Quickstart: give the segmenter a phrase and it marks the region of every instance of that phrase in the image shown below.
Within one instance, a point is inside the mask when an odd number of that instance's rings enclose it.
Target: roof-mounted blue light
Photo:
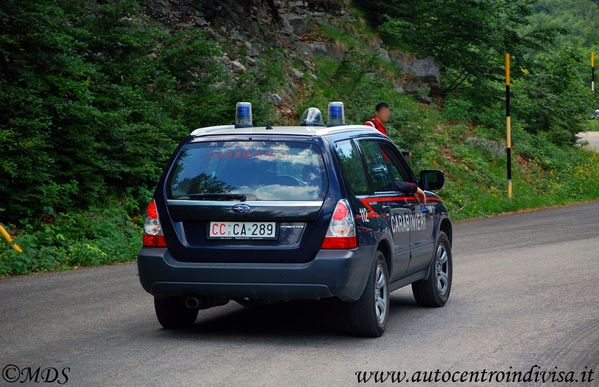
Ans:
[[[244,128],[253,126],[252,121],[252,110],[251,103],[247,102],[237,102],[236,107],[235,128]]]
[[[330,127],[334,126],[345,125],[344,111],[344,107],[343,102],[330,102],[328,105],[328,126]]]

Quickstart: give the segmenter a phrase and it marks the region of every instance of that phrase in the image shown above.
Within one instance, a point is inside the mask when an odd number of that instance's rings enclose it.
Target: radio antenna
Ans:
[[[270,100],[269,102],[267,97],[266,102],[266,122],[265,129],[270,130],[274,129],[273,128],[270,123]]]

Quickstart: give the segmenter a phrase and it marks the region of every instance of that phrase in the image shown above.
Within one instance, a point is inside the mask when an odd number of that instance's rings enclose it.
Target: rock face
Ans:
[[[296,46],[298,50],[305,55],[310,56],[319,55],[317,54],[325,55],[329,55],[330,51],[327,42],[318,42],[308,43],[299,42]]]
[[[392,59],[403,72],[410,74],[416,77],[431,77],[437,80],[439,79],[439,68],[438,66],[431,57],[423,58],[418,58],[406,53],[397,52],[392,54]]]
[[[406,75],[403,87],[406,92],[411,93],[417,93],[423,89],[430,90],[430,95],[435,95],[440,88],[439,74],[440,70],[438,64],[430,57],[420,58],[408,53],[400,52],[391,52],[391,59],[399,71]]]
[[[310,17],[303,16],[298,14],[290,13],[281,15],[286,32],[291,33],[298,35],[301,35],[307,32],[308,28],[308,24]]]
[[[505,144],[494,141],[493,140],[481,139],[473,137],[470,137],[466,139],[470,148],[477,148],[496,157],[502,157],[505,153]]]
[[[223,48],[225,55],[216,59],[233,75],[251,71],[259,59],[267,54],[267,49],[271,47],[283,49],[286,57],[300,64],[299,68],[289,66],[289,84],[304,78],[304,71],[310,75],[307,79],[314,78],[313,57],[319,55],[340,59],[344,54],[344,49],[337,46],[332,42],[317,40],[310,41],[309,35],[311,28],[318,24],[330,24],[332,19],[354,23],[356,19],[346,7],[344,1],[317,0],[154,0],[145,3],[145,13],[149,18],[158,22],[163,28],[173,31],[179,31],[192,28],[201,28],[206,32],[206,36],[214,40],[227,43],[228,48]],[[394,85],[394,90],[401,93],[416,93],[423,102],[430,102],[427,95],[434,96],[439,88],[439,68],[432,58],[423,58],[397,51],[387,51],[381,40],[372,43],[373,54],[385,61],[393,64],[401,75],[401,80]],[[292,93],[281,90],[270,99],[274,104],[283,106]]]

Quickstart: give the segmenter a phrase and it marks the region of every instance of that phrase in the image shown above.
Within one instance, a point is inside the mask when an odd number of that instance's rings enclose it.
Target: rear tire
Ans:
[[[420,306],[435,307],[439,307],[444,305],[447,301],[450,295],[452,280],[452,263],[451,246],[448,238],[445,233],[441,232],[440,233],[433,259],[431,263],[429,275],[427,279],[422,280],[412,283],[412,288],[415,300]]]
[[[185,306],[184,299],[183,297],[154,297],[154,302],[156,315],[160,324],[166,329],[180,329],[189,327],[193,325],[197,317],[198,309],[190,309]]]
[[[375,262],[370,272],[365,289],[361,296],[358,300],[349,303],[349,332],[355,335],[367,337],[380,337],[384,332],[389,312],[389,299],[388,270],[383,253],[377,250]]]

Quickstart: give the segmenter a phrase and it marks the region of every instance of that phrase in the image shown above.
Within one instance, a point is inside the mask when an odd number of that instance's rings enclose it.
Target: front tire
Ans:
[[[355,335],[367,337],[380,337],[384,331],[388,317],[390,304],[389,299],[388,270],[383,253],[381,251],[377,251],[375,262],[371,270],[366,287],[359,300],[349,303],[349,332]]]
[[[180,329],[189,327],[193,325],[197,317],[198,309],[190,309],[185,306],[184,297],[154,297],[154,302],[156,314],[159,322],[165,329]]]
[[[439,307],[444,305],[447,301],[450,295],[452,280],[452,262],[451,247],[449,239],[445,233],[440,232],[438,242],[435,250],[435,254],[431,263],[429,275],[427,279],[417,281],[411,284],[415,300],[420,306],[435,307]]]

